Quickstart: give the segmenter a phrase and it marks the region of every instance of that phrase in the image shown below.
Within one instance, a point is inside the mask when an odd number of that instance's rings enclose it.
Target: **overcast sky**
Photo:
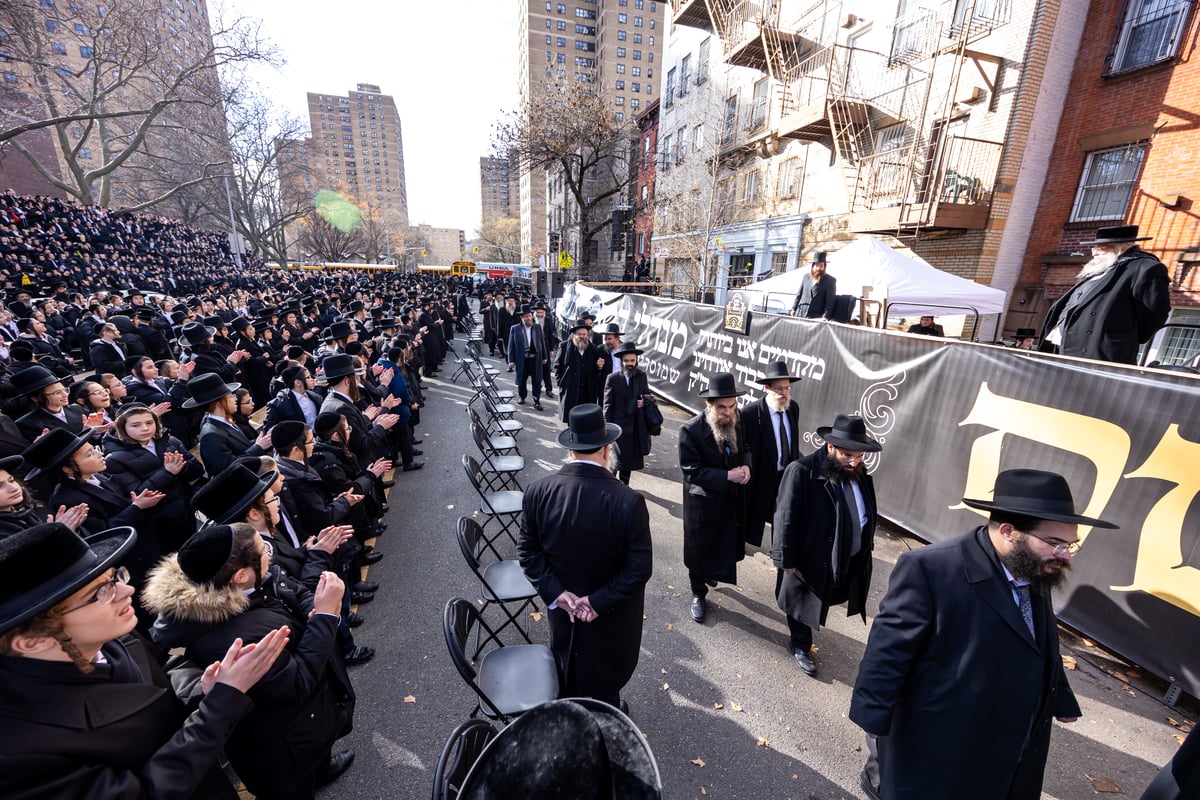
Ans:
[[[234,12],[264,20],[264,30],[288,61],[281,70],[261,73],[259,78],[277,102],[307,121],[306,92],[346,95],[360,82],[379,85],[383,94],[393,95],[401,118],[410,223],[463,229],[470,239],[478,229],[480,214],[479,157],[491,154],[490,139],[493,123],[517,103],[518,0],[415,0],[326,2],[318,5],[287,0],[224,0]],[[215,17],[218,0],[209,0]],[[368,25],[363,19],[373,16],[377,19]]]

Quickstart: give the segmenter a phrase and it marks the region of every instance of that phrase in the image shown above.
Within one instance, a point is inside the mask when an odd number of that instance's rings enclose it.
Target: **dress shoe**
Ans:
[[[860,787],[867,796],[873,800],[880,800],[880,796],[878,787],[874,786],[871,782],[865,769],[860,772],[859,779],[859,783]]]
[[[690,613],[693,620],[698,623],[703,623],[706,616],[707,604],[704,598],[697,596],[693,596],[690,607]]]
[[[316,787],[322,787],[332,782],[342,775],[352,764],[355,758],[354,750],[347,749],[330,757],[329,762],[318,770],[315,777]]]
[[[388,530],[388,524],[383,522],[375,522],[372,528],[372,532],[377,536],[382,534]]]
[[[344,655],[344,662],[346,666],[355,666],[364,664],[371,660],[375,654],[374,648],[368,646],[356,645],[353,649]]]
[[[364,563],[367,565],[374,565],[384,558],[384,554],[383,553],[376,551],[364,556]]]
[[[536,410],[540,411],[544,410],[543,407],[539,401],[535,401],[533,404],[533,408]]]
[[[406,472],[420,470],[424,466],[423,462],[414,462],[407,465],[402,466],[402,471]]]
[[[414,448],[411,453],[414,456],[424,455],[423,450],[418,449]]]
[[[548,389],[545,392],[545,396],[550,399],[554,399],[555,397],[554,392]]]
[[[815,677],[817,673],[817,667],[809,651],[794,649],[793,652],[794,657],[801,670],[807,675],[811,677]]]
[[[351,601],[355,604],[365,604],[371,602],[374,598],[374,594],[367,592],[359,592],[351,591]]]
[[[346,615],[345,619],[349,628],[356,628],[360,626],[365,622],[365,618],[358,614],[353,612],[351,612]]]
[[[395,487],[395,480],[383,480],[380,484],[382,489],[389,489]]]
[[[368,593],[373,593],[377,591],[379,587],[378,582],[372,581],[360,580],[351,586],[351,592]]]
[[[524,405],[526,401],[524,397],[522,397],[518,399],[518,404],[520,405]]]
[[[386,502],[380,504],[380,513],[387,513],[390,509],[390,504]]]

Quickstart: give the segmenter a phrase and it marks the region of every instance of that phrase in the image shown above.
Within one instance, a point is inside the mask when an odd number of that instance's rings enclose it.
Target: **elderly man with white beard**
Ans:
[[[1166,267],[1154,256],[1133,243],[1151,238],[1139,237],[1137,224],[1099,228],[1095,240],[1081,243],[1092,247],[1092,258],[1081,271],[1074,286],[1050,308],[1043,329],[1041,350],[1084,358],[1130,364],[1136,363],[1139,346],[1149,341],[1165,323],[1170,313],[1169,276]]]
[[[679,461],[683,476],[684,562],[688,569],[692,595],[690,613],[694,621],[702,624],[707,614],[706,592],[720,582],[737,584],[736,564],[744,558],[746,486],[751,479],[750,454],[742,428],[736,400],[746,392],[738,390],[734,376],[724,372],[711,375],[708,389],[699,395],[706,400],[705,411],[681,427],[678,446]]]

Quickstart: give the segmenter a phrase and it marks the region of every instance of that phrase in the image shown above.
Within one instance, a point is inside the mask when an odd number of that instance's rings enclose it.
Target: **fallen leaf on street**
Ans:
[[[705,787],[700,787],[700,791],[702,795],[707,795],[707,791]]]
[[[724,708],[724,705],[721,703],[714,703],[713,706],[714,709],[719,710]]]
[[[1077,667],[1077,660],[1072,656],[1065,654],[1061,656],[1063,667],[1069,670],[1075,670]]]
[[[662,686],[662,691],[666,691],[670,689],[669,683],[664,683]]]
[[[702,759],[697,758],[690,761],[690,763],[700,767],[704,767],[705,763]]]
[[[731,702],[731,708],[733,712],[738,713],[742,711],[742,707],[736,702]]]
[[[542,619],[543,613],[539,611],[531,612],[530,615],[534,621],[539,621]]]
[[[408,695],[403,698],[403,703],[411,703],[416,704],[416,698],[412,695]]]
[[[1185,740],[1185,736],[1181,734],[1176,734],[1175,737],[1177,741],[1182,745]]]
[[[454,509],[454,505],[452,504],[447,506],[447,510],[452,510]]]
[[[1109,779],[1101,777],[1095,777],[1085,774],[1085,776],[1091,783],[1094,790],[1098,793],[1110,793],[1114,794],[1123,793],[1122,789],[1114,782]]]
[[[759,736],[757,741],[757,745],[765,748],[769,749],[770,744],[768,739],[763,736]]]
[[[661,670],[660,670],[662,674],[667,674],[667,670],[665,668],[661,668]]]
[[[673,626],[671,623],[667,623],[666,628],[669,631],[673,631]]]

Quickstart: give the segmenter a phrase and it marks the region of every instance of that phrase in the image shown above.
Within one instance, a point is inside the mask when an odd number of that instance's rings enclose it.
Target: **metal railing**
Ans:
[[[906,308],[945,309],[955,309],[968,312],[972,317],[970,341],[975,341],[978,334],[980,318],[980,313],[976,307],[964,305],[953,305],[941,303],[924,303],[909,301],[893,301],[889,300],[883,304],[882,320],[886,321],[893,306],[900,306]]]

